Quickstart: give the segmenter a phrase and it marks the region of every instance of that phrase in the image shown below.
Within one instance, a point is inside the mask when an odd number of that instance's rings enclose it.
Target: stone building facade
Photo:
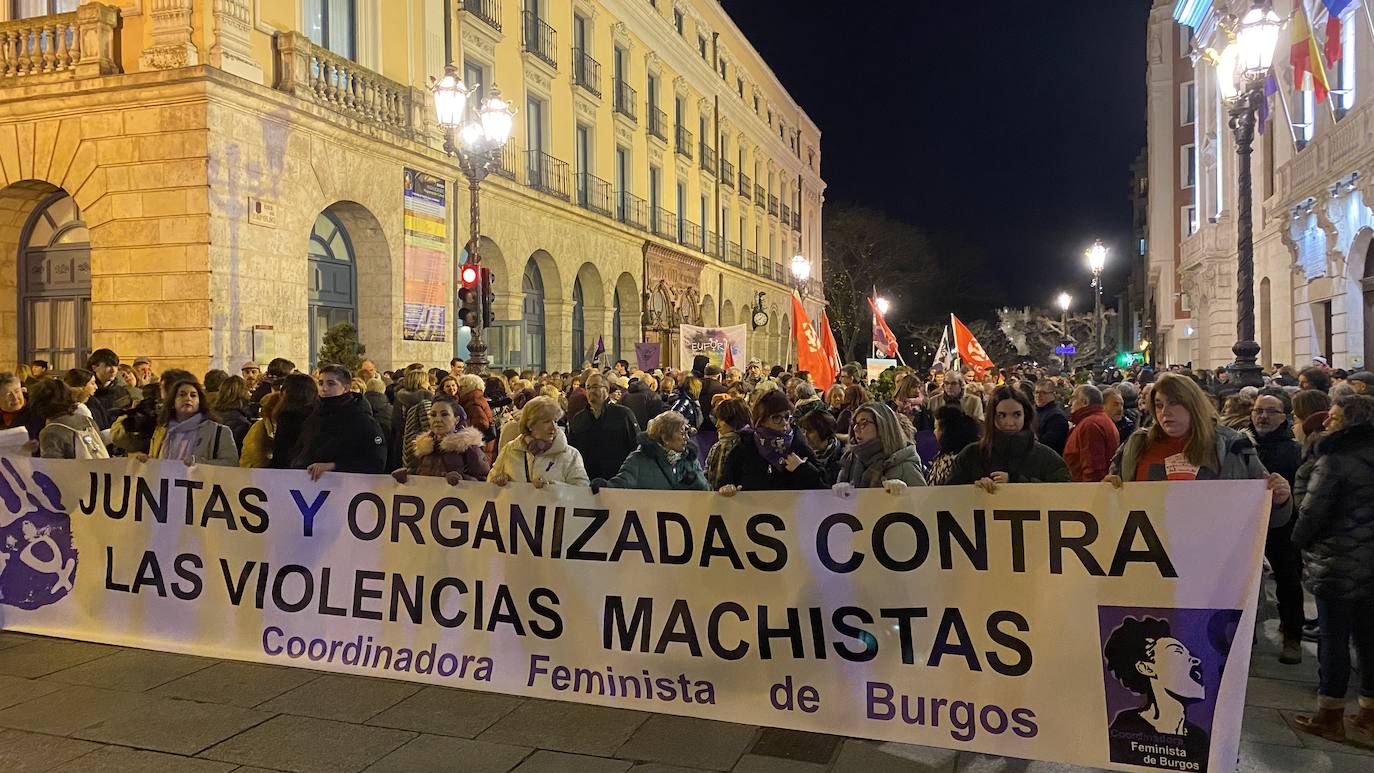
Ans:
[[[455,279],[467,234],[468,190],[435,125],[429,81],[451,61],[484,89],[497,86],[519,111],[501,166],[481,187],[482,259],[496,274],[496,325],[488,338],[494,364],[562,370],[578,366],[600,337],[610,355],[634,359],[633,342],[656,339],[673,353],[677,324],[747,322],[758,304],[771,314],[769,324],[750,333],[749,355],[782,362],[790,349],[787,263],[795,253],[813,259],[807,306],[819,304],[821,181],[818,131],[717,3],[634,0],[131,0],[101,2],[50,1],[41,15],[0,22],[0,266],[0,367],[36,357],[70,368],[94,347],[109,346],[127,358],[152,355],[158,367],[235,368],[243,361],[285,355],[305,367],[330,323],[353,321],[370,356],[382,367],[446,361],[465,352],[466,331],[455,323]],[[441,341],[405,339],[402,318],[417,272],[407,270],[405,175],[408,168],[444,181],[446,260],[439,275],[446,316]],[[41,6],[6,2],[0,14]]]

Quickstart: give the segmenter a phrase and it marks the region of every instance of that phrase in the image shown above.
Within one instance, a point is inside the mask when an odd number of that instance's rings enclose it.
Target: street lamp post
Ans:
[[[1061,292],[1057,300],[1061,310],[1061,321],[1063,337],[1069,338],[1068,311],[1072,302],[1072,298],[1070,294],[1066,292]]]
[[[457,158],[459,169],[468,180],[470,197],[470,238],[467,245],[469,262],[480,269],[480,183],[500,165],[502,151],[510,137],[515,112],[494,85],[479,107],[470,97],[478,84],[464,85],[455,66],[450,63],[440,79],[431,79],[437,120],[444,132],[444,152]],[[486,286],[479,286],[469,349],[468,371],[483,374],[488,368],[487,348],[483,334],[487,312]]]
[[[1092,286],[1095,291],[1095,317],[1097,356],[1101,358],[1104,347],[1104,328],[1102,302],[1102,282],[1101,275],[1105,265],[1107,253],[1107,249],[1101,240],[1097,240],[1087,252],[1089,266],[1093,276]]]
[[[1229,108],[1229,123],[1234,135],[1238,160],[1237,191],[1237,340],[1232,350],[1235,356],[1233,380],[1241,386],[1263,386],[1262,369],[1256,361],[1261,348],[1255,340],[1254,300],[1254,275],[1251,160],[1256,122],[1256,113],[1264,98],[1264,81],[1270,69],[1281,26],[1281,19],[1272,9],[1268,0],[1257,0],[1241,20],[1235,34],[1235,40],[1222,55],[1217,72],[1220,91]]]

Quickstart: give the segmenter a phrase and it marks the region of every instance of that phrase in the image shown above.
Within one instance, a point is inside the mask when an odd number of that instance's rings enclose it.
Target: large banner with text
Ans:
[[[704,327],[685,324],[680,324],[680,366],[690,369],[696,356],[703,355],[708,356],[708,364],[724,368],[727,363],[726,351],[728,346],[730,353],[730,365],[742,368],[747,362],[747,325],[742,324],[722,327]]]
[[[482,690],[1126,770],[1221,771],[1235,767],[1268,507],[1263,481],[1003,486],[992,495],[972,487],[834,492],[673,493],[526,487],[336,474],[312,482],[304,473],[111,460],[90,462],[0,458],[0,627],[30,633]]]

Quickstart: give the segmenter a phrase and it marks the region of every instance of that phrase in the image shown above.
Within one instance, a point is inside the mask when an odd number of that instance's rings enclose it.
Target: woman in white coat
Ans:
[[[538,489],[550,483],[589,487],[590,483],[580,453],[568,443],[563,430],[556,425],[563,412],[556,401],[548,397],[536,397],[526,403],[520,414],[517,437],[501,448],[488,476],[487,481],[503,486],[510,482],[531,483]]]

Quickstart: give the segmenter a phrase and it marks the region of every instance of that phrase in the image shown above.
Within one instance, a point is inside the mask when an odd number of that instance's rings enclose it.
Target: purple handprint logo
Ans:
[[[0,604],[31,610],[55,603],[72,591],[77,564],[77,552],[72,545],[70,518],[62,504],[60,491],[52,479],[41,471],[33,470],[27,483],[9,458],[0,458],[0,499],[6,512],[0,512]]]

